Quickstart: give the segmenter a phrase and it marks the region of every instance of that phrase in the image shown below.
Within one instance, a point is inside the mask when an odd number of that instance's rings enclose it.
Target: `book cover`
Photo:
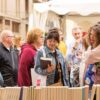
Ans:
[[[52,61],[52,58],[41,57],[40,59],[40,63],[42,68],[45,69],[49,66],[47,65],[51,65]]]

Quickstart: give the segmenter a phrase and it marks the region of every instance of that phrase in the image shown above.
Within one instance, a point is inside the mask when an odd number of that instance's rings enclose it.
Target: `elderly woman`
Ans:
[[[32,85],[31,74],[31,68],[34,67],[34,58],[36,55],[37,50],[43,45],[43,31],[40,29],[36,28],[31,30],[27,33],[27,40],[26,44],[25,44],[22,46],[19,60],[18,76],[18,85],[21,86],[30,86]]]
[[[100,24],[95,24],[95,25],[91,27],[89,34],[89,42],[91,46],[91,50],[87,51],[89,52],[89,54],[85,62],[86,65],[85,70],[84,77],[85,75],[85,84],[89,84],[90,86],[90,87],[94,84],[100,84]]]
[[[14,39],[14,47],[18,54],[19,56],[20,52],[22,43],[22,38],[20,34],[15,34]]]
[[[46,44],[43,48],[45,52],[46,58],[52,58],[52,63],[50,66],[48,63],[48,67],[45,69],[44,70],[42,65],[41,67],[40,58],[43,57],[43,50],[41,49],[38,51],[37,56],[35,70],[38,74],[42,75],[47,76],[46,83],[47,87],[49,85],[56,85],[54,84],[61,85],[68,85],[68,81],[66,77],[67,76],[66,71],[67,73],[65,64],[64,59],[61,53],[57,48],[57,46],[59,42],[59,33],[58,29],[54,28],[55,29],[50,29],[47,35],[46,40]]]

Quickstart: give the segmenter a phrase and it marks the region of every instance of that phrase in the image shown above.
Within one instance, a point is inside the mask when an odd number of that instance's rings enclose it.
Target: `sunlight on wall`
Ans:
[[[99,4],[100,0],[50,0],[54,3],[59,4],[63,3],[61,4],[74,3],[81,3],[88,2],[86,3],[91,2],[93,3],[98,2]]]
[[[33,23],[34,23],[33,19],[33,15],[32,13],[29,17],[29,26],[28,30],[31,30],[33,27]]]
[[[66,23],[66,43],[68,44],[75,39],[73,38],[72,34],[72,28],[78,25],[74,22],[75,21],[69,20],[67,18]]]

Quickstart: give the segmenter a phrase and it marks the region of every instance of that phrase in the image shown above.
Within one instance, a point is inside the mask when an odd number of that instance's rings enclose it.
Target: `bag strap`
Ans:
[[[54,55],[56,62],[56,68],[58,71],[58,67],[60,63],[57,56],[57,51],[55,51]]]
[[[43,53],[43,57],[46,57],[45,47],[44,46],[41,48]]]

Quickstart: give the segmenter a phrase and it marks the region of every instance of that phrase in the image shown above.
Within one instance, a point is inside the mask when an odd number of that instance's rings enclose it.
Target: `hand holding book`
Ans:
[[[52,65],[52,58],[41,57],[40,60],[40,62],[42,69],[46,69],[50,66]]]
[[[47,72],[49,73],[53,71],[54,69],[54,68],[53,64],[49,65],[48,64]]]

